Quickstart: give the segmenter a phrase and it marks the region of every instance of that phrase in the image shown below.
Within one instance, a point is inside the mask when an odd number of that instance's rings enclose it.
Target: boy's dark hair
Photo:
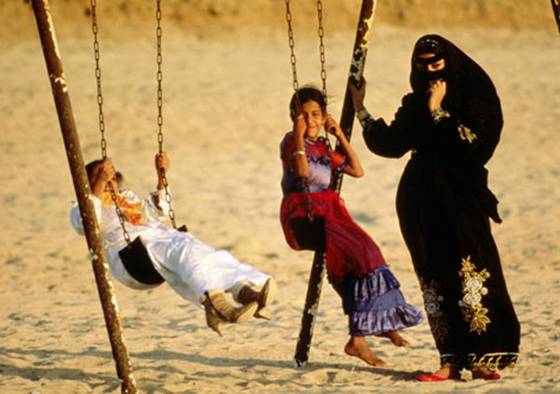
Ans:
[[[93,179],[92,179],[94,172],[95,168],[103,161],[100,159],[89,162],[85,167],[86,171],[90,187],[92,187],[92,183]]]
[[[92,183],[93,179],[92,178],[96,167],[104,161],[102,159],[98,159],[90,162],[85,166],[86,171],[90,188],[93,186]],[[124,178],[121,172],[117,171],[116,174],[117,184],[121,184]]]
[[[297,90],[293,95],[290,101],[289,107],[290,111],[290,116],[293,122],[297,116],[299,112],[299,108],[304,104],[309,101],[314,101],[318,103],[322,111],[325,113],[327,104],[326,99],[322,92],[318,89],[312,86],[306,86]]]

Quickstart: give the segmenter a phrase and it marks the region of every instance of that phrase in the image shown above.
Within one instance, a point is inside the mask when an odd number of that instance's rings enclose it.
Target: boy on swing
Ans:
[[[161,221],[169,212],[170,206],[166,200],[163,176],[169,170],[169,160],[164,152],[155,156],[155,164],[158,177],[157,190],[144,199],[139,198],[135,193],[129,190],[121,190],[122,175],[116,171],[110,159],[92,161],[86,167],[89,181],[92,192],[91,199],[94,205],[111,273],[119,281],[130,288],[139,289],[153,288],[153,284],[143,283],[133,277],[127,270],[119,254],[127,245],[115,205],[119,208],[126,229],[131,239],[140,238],[157,273],[180,295],[194,304],[205,309],[207,325],[222,336],[220,325],[224,323],[240,323],[253,317],[270,319],[269,306],[274,296],[275,285],[271,277],[246,264],[241,263],[227,251],[217,250],[194,237],[191,233],[182,232],[168,226]],[[83,227],[78,205],[74,203],[71,212],[71,223],[78,233],[83,234]],[[230,303],[224,292],[231,293],[236,304]],[[116,193],[113,198],[111,188]]]

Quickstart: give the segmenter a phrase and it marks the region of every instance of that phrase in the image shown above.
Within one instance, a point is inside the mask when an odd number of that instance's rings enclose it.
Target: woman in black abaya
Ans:
[[[460,371],[464,368],[472,371],[473,378],[499,379],[498,369],[514,365],[518,356],[520,328],[506,286],[497,249],[491,233],[490,219],[497,223],[501,222],[497,209],[497,200],[487,186],[487,171],[484,165],[491,157],[498,142],[503,123],[500,102],[493,84],[483,69],[452,43],[438,35],[427,35],[419,39],[414,47],[410,80],[413,92],[405,96],[393,122],[389,126],[382,118],[374,119],[363,106],[365,87],[352,89],[354,105],[363,128],[363,135],[368,148],[378,155],[397,158],[411,150],[412,154],[402,176],[397,193],[397,209],[401,230],[411,256],[422,289],[427,315],[440,357],[441,368],[434,373],[418,375],[419,381],[437,381],[460,378]]]

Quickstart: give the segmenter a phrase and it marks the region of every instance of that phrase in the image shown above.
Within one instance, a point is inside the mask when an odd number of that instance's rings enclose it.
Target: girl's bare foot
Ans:
[[[401,337],[399,333],[396,331],[391,331],[384,333],[379,335],[379,336],[384,337],[390,339],[393,344],[398,347],[411,347],[409,341]]]
[[[358,336],[352,336],[349,340],[344,349],[345,353],[351,356],[353,356],[361,359],[371,366],[382,367],[387,364],[381,359],[375,356],[369,347],[364,337]]]

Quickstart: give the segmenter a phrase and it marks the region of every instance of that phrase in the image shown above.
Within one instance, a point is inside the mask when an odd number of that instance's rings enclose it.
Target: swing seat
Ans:
[[[146,248],[142,242],[140,237],[136,237],[132,242],[123,249],[119,251],[120,258],[125,268],[129,275],[139,282],[148,285],[157,285],[162,284],[165,280],[155,269]]]
[[[119,255],[124,267],[131,277],[132,277],[139,282],[148,285],[157,285],[162,284],[165,280],[156,270],[144,244],[143,243],[140,237],[136,237],[132,242],[123,249],[119,251]],[[187,232],[186,226],[182,225],[176,230],[183,232]]]
[[[302,250],[310,250],[318,252],[323,252],[326,250],[325,239],[325,228],[324,217],[316,216],[312,221],[307,218],[295,218],[290,221],[293,229],[295,237]]]

